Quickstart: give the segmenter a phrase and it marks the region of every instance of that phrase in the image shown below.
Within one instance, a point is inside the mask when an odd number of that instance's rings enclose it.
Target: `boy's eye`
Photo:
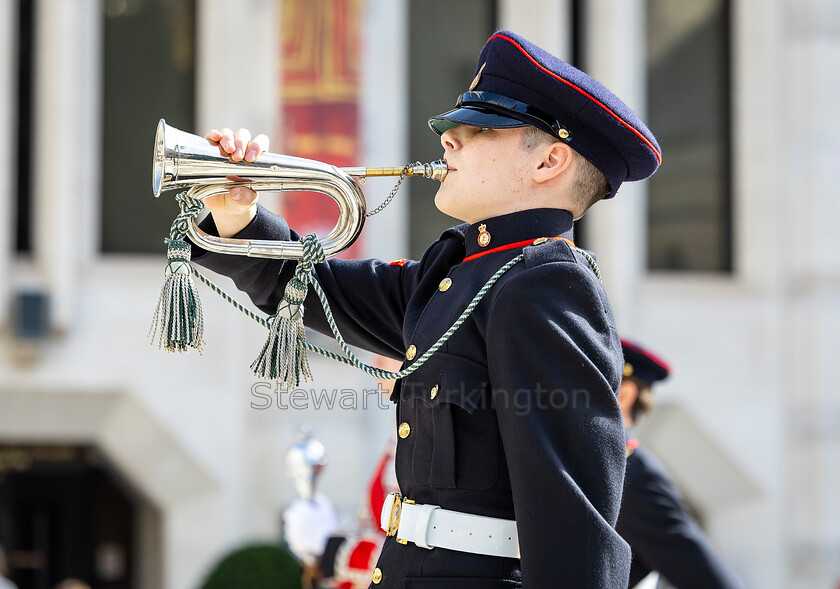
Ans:
[[[490,128],[488,127],[481,127],[479,130],[479,132],[485,132],[490,130]]]

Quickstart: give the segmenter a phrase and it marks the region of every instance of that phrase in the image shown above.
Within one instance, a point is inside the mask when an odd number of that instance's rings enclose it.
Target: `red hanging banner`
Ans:
[[[359,112],[361,47],[360,40],[362,0],[281,0],[282,19],[281,54],[282,71],[281,88],[282,106],[281,127],[275,135],[280,138],[281,153],[325,162],[340,167],[359,165]],[[282,212],[292,227],[301,232],[316,232],[319,236],[328,233],[335,224],[339,209],[329,197],[316,193],[284,193]],[[350,257],[360,244],[358,240],[344,255]]]

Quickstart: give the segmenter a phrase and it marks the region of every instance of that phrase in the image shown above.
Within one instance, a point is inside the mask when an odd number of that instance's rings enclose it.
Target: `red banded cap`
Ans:
[[[597,80],[510,31],[500,31],[490,37],[480,54],[474,79],[468,90],[460,96],[454,109],[431,118],[428,125],[439,134],[459,124],[498,128],[532,125],[566,142],[602,172],[610,185],[610,193],[607,198],[614,196],[622,182],[640,180],[648,177],[656,171],[662,160],[660,147],[649,129],[630,108]]]
[[[625,363],[624,377],[631,376],[644,381],[651,385],[656,382],[667,378],[671,371],[670,365],[652,352],[633,342],[626,339],[621,340]]]

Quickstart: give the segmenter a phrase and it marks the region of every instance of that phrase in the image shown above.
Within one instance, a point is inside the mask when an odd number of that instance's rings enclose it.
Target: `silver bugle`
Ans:
[[[339,217],[333,230],[319,239],[326,255],[333,256],[347,249],[359,236],[364,224],[366,208],[364,196],[356,180],[369,177],[394,176],[416,176],[443,181],[448,169],[444,161],[410,165],[405,168],[341,168],[319,161],[268,152],[253,162],[232,162],[204,138],[180,130],[168,125],[161,118],[156,129],[153,162],[153,193],[157,198],[163,190],[187,188],[189,196],[202,200],[211,196],[228,192],[234,187],[244,185],[259,191],[313,191],[328,195],[339,206]],[[212,252],[267,258],[300,259],[303,253],[302,243],[290,241],[246,240],[211,236],[200,230],[194,220],[188,226],[188,235],[198,245]]]

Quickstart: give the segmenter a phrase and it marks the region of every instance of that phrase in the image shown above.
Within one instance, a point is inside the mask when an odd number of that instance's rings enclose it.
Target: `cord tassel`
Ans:
[[[183,352],[193,348],[202,351],[204,331],[204,324],[201,304],[197,289],[192,278],[193,269],[190,264],[191,254],[191,245],[185,239],[188,225],[203,209],[202,201],[191,197],[186,191],[175,196],[181,211],[172,224],[169,237],[164,241],[167,245],[167,258],[166,277],[161,291],[148,336],[152,345],[158,334],[158,347],[169,352]]]
[[[304,246],[304,253],[295,270],[295,274],[286,285],[283,297],[279,304],[276,313],[269,318],[269,335],[260,353],[251,365],[254,374],[260,378],[277,379],[287,388],[297,387],[301,382],[311,380],[312,376],[307,356],[305,327],[303,322],[304,310],[303,304],[306,298],[309,284],[312,280],[311,273],[313,263],[321,263],[325,258],[322,247],[315,234],[310,234],[300,239]]]
[[[191,275],[190,258],[191,247],[188,243],[178,240],[167,240],[168,244],[166,276],[152,321],[148,338],[153,342],[158,335],[158,347],[169,352],[184,352],[191,348],[202,352],[204,328],[203,314],[199,295]]]

